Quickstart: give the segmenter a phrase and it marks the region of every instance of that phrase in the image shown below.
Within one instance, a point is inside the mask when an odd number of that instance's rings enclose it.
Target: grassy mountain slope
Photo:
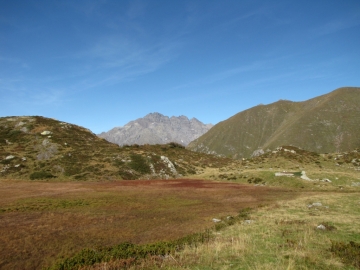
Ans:
[[[209,153],[238,158],[251,156],[255,151],[260,149],[264,151],[275,148],[281,145],[293,145],[311,151],[320,153],[329,152],[337,152],[350,150],[360,146],[360,139],[358,135],[360,131],[360,88],[347,87],[338,89],[328,94],[302,102],[294,102],[282,100],[268,105],[260,105],[239,113],[215,126],[205,134],[189,144],[188,149],[206,153]]]
[[[0,118],[0,178],[30,179],[63,179],[75,180],[98,179],[127,179],[150,178],[170,178],[195,174],[203,166],[222,166],[233,161],[199,153],[192,152],[175,143],[164,145],[125,146],[121,147],[98,137],[83,127],[39,116],[31,117],[8,117]]]

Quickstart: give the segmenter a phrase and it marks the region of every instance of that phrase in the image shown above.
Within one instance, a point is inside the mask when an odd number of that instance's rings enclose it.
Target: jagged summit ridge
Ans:
[[[172,142],[176,142],[185,146],[208,131],[213,125],[211,124],[204,124],[196,118],[189,118],[183,115],[177,117],[175,116],[169,117],[157,112],[147,114],[145,117],[134,120],[121,127],[116,127],[107,132],[99,133],[99,137],[103,138],[113,143],[120,145],[126,145],[137,144],[141,145],[146,144],[162,144]]]

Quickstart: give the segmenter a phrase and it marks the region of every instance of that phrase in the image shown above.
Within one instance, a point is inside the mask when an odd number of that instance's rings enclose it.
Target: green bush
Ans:
[[[151,173],[151,171],[150,167],[147,163],[147,160],[142,156],[138,154],[132,154],[131,157],[131,162],[129,162],[129,164],[130,168],[142,174],[147,174]]]
[[[261,183],[266,182],[262,179],[257,177],[254,178],[253,176],[252,178],[248,179],[248,183],[260,184]]]
[[[8,132],[8,137],[13,140],[17,138],[18,138],[19,135],[23,133],[19,130],[12,130]]]
[[[170,142],[169,144],[168,142],[169,148],[179,148],[181,149],[186,148],[184,146],[178,143],[174,142]]]
[[[250,219],[250,214],[252,210],[251,208],[245,208],[241,210],[240,209],[238,216],[238,218],[243,219],[243,220]]]
[[[119,172],[120,177],[125,180],[135,180],[136,178],[136,176],[129,171],[128,170],[120,169]]]
[[[38,171],[36,172],[32,172],[34,173],[30,174],[30,179],[32,180],[41,179],[45,179],[57,177],[53,175],[49,172],[43,171]]]

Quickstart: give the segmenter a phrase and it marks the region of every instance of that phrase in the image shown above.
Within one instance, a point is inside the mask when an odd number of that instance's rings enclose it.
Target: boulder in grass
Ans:
[[[50,135],[51,133],[51,131],[45,131],[41,132],[41,135],[45,136],[46,135]]]

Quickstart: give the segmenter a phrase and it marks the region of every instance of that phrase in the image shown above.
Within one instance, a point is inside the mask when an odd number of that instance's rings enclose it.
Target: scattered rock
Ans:
[[[318,202],[314,202],[314,203],[308,205],[308,208],[317,207],[322,207],[322,203]]]
[[[243,224],[248,225],[249,225],[255,222],[252,220],[244,220]]]
[[[326,227],[323,225],[321,224],[317,226],[316,229],[321,230],[326,230]]]
[[[59,165],[54,165],[52,171],[53,169],[53,172],[57,173],[61,173],[61,174],[65,172],[65,169]]]
[[[300,178],[304,180],[310,181],[312,180],[308,177],[307,176],[305,172],[306,171],[302,171],[301,173],[301,177]]]
[[[42,143],[43,146],[45,146],[49,144],[51,142],[47,139],[44,139]]]
[[[161,156],[161,160],[165,163],[166,163],[172,174],[177,175],[177,171],[173,163],[165,156]]]
[[[296,154],[296,151],[295,150],[291,150],[285,148],[283,149],[285,152],[289,152],[295,154]]]
[[[214,218],[211,220],[215,223],[221,222],[221,220],[219,219]]]
[[[265,153],[263,149],[259,149],[255,150],[252,154],[251,157],[256,157],[264,154]]]
[[[25,133],[27,133],[29,131],[27,127],[23,127],[19,130]]]
[[[10,155],[6,157],[5,160],[8,160],[13,159],[16,157],[12,155]]]
[[[277,172],[276,171],[275,176],[294,176],[294,173],[288,172]]]
[[[52,134],[51,131],[45,131],[41,132],[41,135],[48,135]]]
[[[330,223],[328,222],[323,222],[323,223],[317,226],[316,229],[320,230],[324,230],[331,231],[338,229]]]
[[[10,165],[5,165],[0,172],[2,173],[7,171],[6,170],[10,168]]]
[[[49,139],[44,139],[42,143],[38,145],[37,145],[33,148],[38,151],[37,160],[47,160],[53,157],[58,151],[57,144],[53,143],[50,142]]]

